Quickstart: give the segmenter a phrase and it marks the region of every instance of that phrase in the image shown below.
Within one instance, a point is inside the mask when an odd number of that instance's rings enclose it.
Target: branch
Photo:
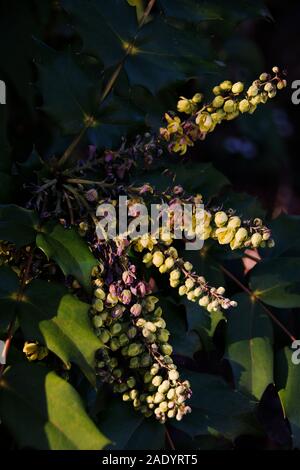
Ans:
[[[125,55],[117,66],[113,73],[104,90],[100,98],[100,104],[102,103],[111,91],[123,67],[124,63],[136,41],[139,33],[138,31],[135,37],[132,45],[126,51]],[[81,131],[74,139],[64,153],[61,158],[58,162],[58,168],[65,164],[68,159],[83,137],[87,129],[91,126],[94,121],[93,118],[90,118],[83,129]],[[141,19],[139,23],[139,30],[142,28],[154,5],[156,0],[150,0]]]
[[[276,317],[266,306],[256,294],[247,287],[240,281],[229,271],[224,267],[221,265],[219,265],[220,269],[229,277],[243,290],[248,294],[253,301],[257,301],[274,322],[283,330],[293,343],[297,339],[290,332]]]

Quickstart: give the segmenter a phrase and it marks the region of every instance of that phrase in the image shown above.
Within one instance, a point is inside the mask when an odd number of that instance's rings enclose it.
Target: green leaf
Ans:
[[[7,19],[2,24],[1,30],[2,38],[0,45],[0,57],[6,57],[6,60],[0,64],[0,70],[3,69],[5,80],[10,91],[14,93],[17,92],[19,97],[30,107],[30,111],[34,111],[33,99],[34,91],[32,85],[33,79],[33,75],[32,59],[34,51],[34,47],[33,36],[39,37],[43,36],[45,29],[49,23],[51,4],[50,0],[46,0],[42,2],[37,1],[25,2],[21,3],[16,0],[12,0],[2,5],[1,17]]]
[[[13,179],[11,175],[5,173],[0,171],[0,204],[4,204],[10,202],[11,202],[13,193],[12,188],[13,190]]]
[[[261,432],[255,418],[254,413],[257,402],[244,395],[240,392],[231,388],[221,377],[207,374],[202,374],[191,372],[186,372],[185,377],[190,381],[193,394],[189,402],[192,409],[192,413],[188,415],[179,423],[175,422],[172,424],[186,433],[193,438],[201,435],[207,435],[222,436],[232,441],[237,437],[244,434],[257,435]]]
[[[270,14],[262,0],[244,0],[240,1],[236,0],[230,0],[225,3],[220,0],[198,1],[200,0],[172,0],[171,2],[168,0],[159,0],[160,5],[161,4],[166,15],[190,22],[198,22],[212,20],[227,20],[235,23],[254,16],[265,16],[270,17]]]
[[[163,314],[167,325],[166,327],[170,332],[170,339],[169,341],[173,348],[174,353],[183,356],[193,358],[193,356],[197,351],[201,349],[201,343],[198,335],[195,331],[187,329],[187,323],[184,310],[183,312],[180,306],[173,301],[161,297],[159,304],[162,308],[164,313]]]
[[[102,345],[101,341],[95,336],[88,314],[90,306],[68,293],[64,286],[39,280],[32,282],[24,292],[23,300],[18,306],[18,318],[26,340],[37,340],[43,343],[63,361],[70,368],[70,362],[76,363],[94,387],[96,383],[94,367],[94,361],[95,353]]]
[[[253,269],[250,281],[250,285],[255,294],[264,302],[272,306],[280,308],[294,308],[300,306],[300,258],[290,258],[286,257],[276,259],[264,260],[261,262]]]
[[[23,162],[19,163],[17,163],[20,174],[26,178],[32,178],[33,172],[37,172],[43,168],[44,163],[42,159],[38,153],[35,148],[34,148],[27,159]]]
[[[70,295],[64,286],[40,280],[33,280],[21,293],[18,277],[10,268],[3,266],[0,270],[0,327],[7,328],[10,321],[17,317],[25,339],[29,341],[38,341],[54,353],[69,367],[71,362],[77,364],[94,387],[96,381],[94,367],[94,361],[95,353],[102,345],[101,341],[95,336],[89,317],[89,305]]]
[[[200,306],[199,306],[197,302],[192,302],[185,298],[180,302],[185,306],[187,320],[188,324],[189,330],[196,331],[201,339],[201,343],[203,347],[206,351],[210,351],[214,349],[213,338],[216,329],[218,325],[221,321],[226,319],[222,311],[217,311],[209,313],[208,314],[207,310]]]
[[[229,360],[233,374],[236,388],[242,391],[247,392],[259,400],[269,384],[273,382],[273,351],[272,347],[273,337],[272,325],[271,321],[259,303],[251,301],[247,294],[241,293],[234,297],[238,304],[236,308],[232,309],[228,315],[226,338],[226,350],[225,357]]]
[[[87,245],[76,231],[72,228],[66,229],[59,225],[48,224],[47,226],[43,227],[43,233],[38,234],[36,241],[38,247],[45,253],[48,258],[53,259],[60,267],[65,275],[71,275],[75,277],[81,285],[83,285],[87,291],[91,291],[91,274],[92,270],[98,263],[98,262],[89,249]]]
[[[156,188],[163,191],[169,186],[180,185],[184,188],[184,190],[192,194],[200,193],[204,198],[205,201],[219,193],[225,186],[229,184],[229,180],[222,173],[215,169],[211,163],[197,164],[190,165],[177,162],[177,164],[168,164],[168,168],[170,171],[170,175],[165,173],[165,166],[155,170],[147,172],[146,177],[144,170],[140,172],[134,180],[141,184],[145,183],[145,180]]]
[[[0,318],[0,330],[7,330],[11,321],[15,318],[16,314],[16,306],[15,297],[18,292],[19,288],[19,282],[17,274],[8,267],[6,266],[0,266],[0,305],[1,309]]]
[[[11,169],[11,165],[10,146],[7,138],[6,117],[6,106],[1,105],[0,108],[0,172],[9,173]]]
[[[15,244],[19,248],[25,245],[33,243],[35,241],[36,233],[39,229],[39,221],[35,212],[30,210],[25,209],[16,205],[0,205],[0,240],[7,241]]]
[[[25,363],[15,365],[7,369],[0,382],[0,412],[3,423],[9,428],[21,447],[31,447],[44,450],[101,450],[110,442],[97,428],[85,411],[83,404],[78,394],[72,386],[54,373],[39,365]]]
[[[139,28],[134,10],[123,0],[112,0],[108,3],[104,0],[92,0],[87,3],[83,0],[63,0],[62,5],[70,15],[73,25],[82,38],[84,52],[96,57],[103,62],[105,67],[116,66],[122,61],[131,85],[143,85],[154,93],[169,83],[183,79],[195,73],[199,74],[199,70],[203,70],[203,63],[208,69],[208,64],[204,61],[210,51],[209,42],[196,30],[191,33],[190,29],[177,28],[160,15],[155,16],[151,21]],[[201,57],[199,57],[199,43],[201,43]],[[118,16],[114,12],[118,10]],[[134,47],[129,49],[130,45]]]
[[[106,407],[104,411],[99,414],[97,421],[101,429],[105,429],[105,433],[112,442],[111,448],[115,450],[139,450],[143,449],[152,450],[164,449],[164,439],[165,427],[157,421],[153,419],[146,418],[139,412],[133,410],[132,405],[123,402],[119,399],[113,399]]]
[[[126,1],[122,0],[110,0],[110,2],[103,0],[91,0],[87,2],[84,0],[62,0],[61,4],[66,11],[70,14],[72,22],[83,39],[85,52],[101,59],[106,67],[116,65],[125,54],[125,50],[124,43],[129,42],[136,34],[138,26],[134,9],[130,7]]]
[[[272,232],[272,237],[275,241],[275,247],[269,250],[268,256],[274,258],[280,256],[300,256],[300,216],[284,214],[280,214],[280,216],[273,220],[268,223],[268,225]]]
[[[300,378],[300,371],[299,364],[294,364],[292,360],[292,351],[287,347],[279,352],[278,357],[276,370],[277,374],[277,383],[281,389],[279,390],[279,394],[285,415],[288,419],[291,427],[294,447],[300,448],[300,413],[299,400]]]
[[[136,12],[138,21],[141,19],[144,13],[145,8],[144,7],[144,1],[142,0],[127,0],[128,4],[136,8]]]
[[[111,96],[101,104],[101,98],[102,82],[99,78],[100,72],[99,67],[92,73],[89,69],[88,64],[80,58],[69,53],[59,54],[54,52],[46,54],[42,51],[42,62],[39,66],[39,85],[44,97],[44,110],[62,130],[63,134],[70,135],[78,133],[84,129],[88,119],[93,118],[93,124],[85,131],[90,142],[100,147],[110,147],[119,141],[120,137],[126,133],[130,127],[140,121],[141,113],[131,103],[128,99],[123,99]]]

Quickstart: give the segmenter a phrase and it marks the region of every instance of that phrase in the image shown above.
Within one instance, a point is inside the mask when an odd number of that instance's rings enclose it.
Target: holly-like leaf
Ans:
[[[91,274],[92,270],[98,263],[98,262],[89,249],[87,245],[76,231],[72,228],[66,229],[59,225],[54,225],[50,224],[42,228],[43,229],[42,233],[38,234],[36,241],[38,247],[45,253],[47,257],[54,260],[60,267],[65,275],[71,275],[75,277],[81,285],[83,285],[87,291],[91,291]]]
[[[197,332],[201,340],[202,345],[204,350],[209,351],[214,350],[213,337],[216,329],[218,325],[223,319],[224,322],[225,318],[223,312],[219,311],[208,313],[207,310],[202,307],[196,302],[191,302],[186,298],[182,298],[182,305],[184,305],[186,312],[186,316],[189,330]]]
[[[64,54],[58,54],[53,52],[45,54],[42,47],[42,58],[39,68],[39,86],[43,94],[44,100],[43,110],[47,113],[66,135],[80,133],[90,121],[87,132],[88,141],[100,147],[111,147],[127,132],[130,127],[141,120],[141,113],[132,105],[128,99],[123,99],[111,96],[102,103],[101,98],[102,82],[99,78],[100,70],[97,74],[88,72],[88,68],[70,53]]]
[[[7,330],[11,322],[16,316],[16,298],[18,293],[19,287],[19,282],[17,274],[8,267],[6,266],[0,266],[0,304],[1,308],[0,319],[0,330]]]
[[[198,73],[210,50],[208,41],[195,30],[192,35],[188,29],[178,28],[170,24],[164,17],[156,16],[140,28],[134,11],[125,1],[115,0],[108,2],[104,0],[92,0],[87,3],[83,0],[63,0],[62,5],[71,16],[71,20],[75,28],[79,33],[83,41],[84,52],[94,56],[104,63],[104,67],[115,66],[122,62],[132,85],[143,85],[154,93],[165,85],[185,78],[193,73]],[[201,58],[199,54],[198,43],[201,43]],[[212,67],[205,62],[205,66],[211,69]],[[118,15],[114,14],[118,10]]]
[[[43,450],[101,450],[110,442],[97,428],[87,414],[80,397],[73,387],[67,382],[43,366],[25,363],[14,365],[6,370],[0,382],[0,408],[1,420],[10,430],[21,447],[31,447]]]
[[[272,306],[280,308],[292,308],[300,306],[300,258],[293,258],[285,257],[283,258],[275,258],[277,259],[264,260],[253,269],[250,281],[251,288],[262,301]]]
[[[13,180],[12,176],[6,173],[0,171],[0,204],[5,204],[11,202],[13,193]]]
[[[19,173],[25,178],[32,178],[32,175],[36,172],[37,172],[43,168],[44,163],[40,156],[36,150],[35,148],[34,148],[27,159],[23,162],[17,164],[18,166]]]
[[[71,362],[76,363],[81,369],[91,383],[95,385],[94,359],[95,353],[102,345],[101,341],[95,336],[88,314],[90,306],[68,293],[67,289],[62,285],[34,279],[22,292],[17,275],[9,268],[3,265],[0,269],[0,305],[1,309],[0,320],[0,328],[7,328],[10,321],[17,317],[25,339],[29,341],[37,341],[44,344],[62,360],[66,366],[70,368]]]
[[[131,405],[118,400],[112,400],[99,415],[97,419],[100,428],[105,430],[106,434],[112,443],[109,448],[116,450],[136,450],[140,449],[155,450],[164,448],[164,438],[165,430],[164,426],[154,419],[145,418],[141,413],[134,411]]]
[[[226,338],[226,350],[225,357],[229,360],[233,374],[236,388],[242,391],[247,392],[259,400],[269,384],[273,382],[273,351],[272,347],[273,337],[272,323],[260,304],[251,300],[247,294],[241,293],[234,298],[239,305],[228,314]]]
[[[7,138],[6,119],[6,107],[4,106],[0,106],[0,172],[2,172],[9,173],[11,169],[11,165],[10,146]]]
[[[185,417],[181,422],[173,422],[172,424],[186,433],[193,438],[202,435],[209,435],[222,436],[229,440],[233,441],[236,437],[244,434],[255,435],[259,435],[261,431],[254,415],[255,408],[258,403],[238,391],[231,388],[221,377],[207,374],[202,374],[191,372],[186,372],[185,377],[190,381],[193,394],[189,402],[193,412]]]
[[[288,418],[291,428],[294,447],[300,448],[300,413],[299,400],[300,378],[300,371],[299,364],[293,363],[292,356],[293,352],[287,347],[279,352],[276,366],[277,378],[277,383],[279,390],[279,394],[282,404],[285,416]]]
[[[262,0],[244,0],[240,1],[236,0],[230,0],[225,3],[220,0],[198,1],[200,0],[172,0],[171,2],[168,0],[159,0],[165,14],[180,20],[185,20],[189,22],[199,22],[215,20],[221,21],[228,20],[235,23],[254,16],[263,16],[270,17],[270,14]]]
[[[194,358],[192,357],[197,351],[201,349],[201,343],[197,332],[189,329],[184,313],[178,304],[168,299],[160,298],[160,304],[164,313],[164,317],[166,321],[167,328],[170,332],[170,344],[172,345],[174,353],[182,356]]]
[[[295,215],[281,214],[280,216],[270,222],[268,225],[272,232],[272,237],[275,241],[275,247],[269,250],[268,256],[274,258],[280,256],[294,256],[298,257],[300,254],[300,216]]]
[[[96,383],[94,368],[94,359],[96,350],[103,345],[94,333],[88,314],[90,306],[67,293],[67,291],[64,287],[57,284],[51,284],[40,280],[36,280],[31,283],[25,291],[21,301],[18,306],[18,317],[25,339],[30,340],[37,340],[44,344],[53,352],[70,368],[71,362],[76,363],[92,384]]]
[[[18,248],[34,242],[36,237],[36,233],[39,229],[39,221],[36,213],[33,211],[25,209],[16,205],[0,205],[0,240],[7,241],[15,244]]]

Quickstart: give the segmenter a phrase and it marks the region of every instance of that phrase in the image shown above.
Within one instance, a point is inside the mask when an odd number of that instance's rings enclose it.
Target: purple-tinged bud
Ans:
[[[85,197],[89,202],[94,202],[98,200],[98,193],[96,189],[91,189],[87,191],[86,190]]]
[[[112,309],[112,313],[111,315],[113,319],[115,319],[119,318],[123,315],[125,308],[125,307],[121,305],[117,305]]]
[[[132,295],[130,290],[126,289],[121,293],[120,298],[122,303],[126,305],[128,305],[131,301]]]
[[[134,274],[131,271],[127,270],[129,271],[124,271],[122,275],[122,279],[125,285],[130,285],[134,282],[135,278]]]
[[[136,304],[133,305],[130,310],[131,314],[135,317],[137,317],[141,314],[142,310],[142,306],[141,305],[136,303]]]

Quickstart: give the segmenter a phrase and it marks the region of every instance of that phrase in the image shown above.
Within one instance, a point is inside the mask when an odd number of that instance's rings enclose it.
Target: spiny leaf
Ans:
[[[65,286],[40,280],[33,280],[21,293],[18,277],[10,268],[3,266],[0,270],[0,327],[7,328],[9,323],[17,317],[25,339],[31,341],[38,341],[54,353],[69,367],[71,362],[78,365],[91,383],[95,386],[94,358],[96,350],[102,346],[101,341],[95,335],[88,316],[90,306],[69,294]]]
[[[209,42],[197,31],[191,32],[175,26],[160,16],[154,16],[153,20],[140,28],[136,20],[134,11],[125,1],[115,0],[108,2],[104,0],[91,0],[88,4],[82,0],[63,0],[63,6],[71,16],[72,23],[81,36],[85,53],[93,55],[103,62],[105,67],[116,66],[122,62],[127,73],[131,84],[141,85],[145,86],[154,93],[168,83],[178,81],[198,72],[204,62],[207,70],[208,65],[205,61],[210,51]],[[202,53],[200,58],[198,45],[201,41]],[[114,15],[117,10],[119,15]]]
[[[292,360],[292,351],[286,347],[285,349],[280,351],[278,355],[277,368],[277,383],[280,389],[279,393],[285,414],[289,421],[291,428],[294,447],[300,448],[300,413],[299,400],[300,378],[300,369],[299,364],[294,364]]]
[[[16,314],[16,304],[14,296],[12,294],[18,292],[19,286],[19,282],[17,274],[8,267],[6,266],[0,266],[0,305],[1,309],[0,318],[0,330],[7,330],[11,321],[15,318]]]
[[[105,429],[106,434],[112,442],[111,448],[117,450],[135,450],[147,448],[148,450],[161,449],[164,445],[164,439],[165,429],[163,425],[152,419],[146,418],[141,414],[134,411],[130,405],[117,400],[111,400],[105,410],[99,414],[97,421],[101,429]]]
[[[194,353],[201,349],[201,343],[197,332],[187,328],[187,322],[184,313],[178,304],[168,299],[160,298],[160,304],[164,313],[164,317],[167,324],[167,328],[170,332],[170,344],[172,344],[174,353],[183,356],[193,358]]]
[[[71,385],[43,366],[25,363],[15,365],[7,369],[0,382],[0,406],[1,420],[9,428],[21,447],[31,447],[43,450],[101,450],[110,442],[97,428],[87,414],[79,395]]]
[[[285,257],[283,258],[279,258],[267,260],[264,260],[253,269],[250,281],[251,288],[262,301],[272,306],[280,308],[294,308],[300,306],[300,295],[299,291],[300,283],[300,258],[293,258]]]
[[[226,351],[225,356],[229,360],[233,373],[236,387],[240,390],[248,393],[259,400],[269,384],[273,382],[273,352],[272,347],[273,335],[272,324],[269,318],[262,308],[259,303],[251,301],[247,294],[241,293],[234,298],[239,305],[228,314],[226,338]]]
[[[244,434],[259,435],[261,431],[254,415],[255,406],[258,403],[238,391],[231,388],[221,377],[207,374],[202,374],[191,372],[186,372],[185,377],[190,381],[193,394],[189,402],[193,412],[185,417],[180,423],[174,422],[174,426],[182,430],[193,438],[202,435],[207,435],[224,436],[225,438],[233,441],[236,437]]]
[[[46,254],[48,258],[54,259],[60,267],[65,275],[72,275],[77,279],[79,283],[83,285],[87,291],[91,291],[91,274],[92,270],[98,263],[98,262],[80,236],[73,228],[66,229],[59,225],[50,224],[43,228],[43,233],[38,234],[36,241],[38,247]]]
[[[25,209],[16,205],[11,204],[9,205],[0,205],[0,240],[7,241],[15,244],[18,248],[31,243],[35,241],[36,233],[39,229],[39,221],[36,213],[33,211]]]
[[[76,363],[94,387],[96,382],[94,368],[95,363],[94,359],[96,350],[103,345],[95,335],[88,316],[90,306],[80,301],[75,297],[67,293],[65,288],[57,284],[51,284],[40,280],[36,280],[31,283],[24,293],[23,301],[18,305],[18,317],[26,340],[38,340],[43,343],[60,358],[69,368],[71,362]]]

